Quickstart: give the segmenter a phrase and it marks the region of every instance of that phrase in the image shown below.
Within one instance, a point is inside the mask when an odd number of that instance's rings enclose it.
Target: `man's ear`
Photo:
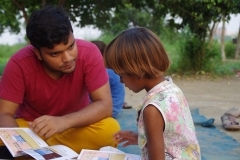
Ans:
[[[36,55],[39,60],[42,60],[41,54],[39,50],[35,48],[34,47],[34,51]]]

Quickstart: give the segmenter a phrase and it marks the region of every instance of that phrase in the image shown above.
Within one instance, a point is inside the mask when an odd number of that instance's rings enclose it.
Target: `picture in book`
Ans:
[[[77,157],[77,155],[75,155],[72,157],[68,157],[69,155],[65,152],[62,150],[64,146],[58,145],[55,146],[45,147],[37,149],[27,150],[23,151],[28,154],[32,157],[36,159],[47,159],[47,160],[51,159],[55,159],[59,158],[60,160],[60,157],[70,158]]]
[[[0,134],[3,141],[11,149],[13,153],[18,153],[20,151],[34,148],[38,148],[41,147],[32,137],[23,130],[11,129],[7,129],[9,130],[0,130]]]
[[[22,156],[27,157],[31,156],[33,158],[38,160],[49,159],[57,159],[55,160],[75,158],[79,155],[78,154],[70,148],[66,146],[62,145],[56,145],[50,146],[35,133],[30,129],[28,128],[0,128],[0,137],[14,158],[15,157]]]
[[[89,150],[91,151],[84,150],[86,151],[82,152],[81,156],[77,158],[80,160],[124,160],[126,155],[125,154],[115,153],[104,152],[94,151]]]

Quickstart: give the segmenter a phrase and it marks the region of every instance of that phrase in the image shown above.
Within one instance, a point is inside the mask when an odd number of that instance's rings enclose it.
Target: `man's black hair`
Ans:
[[[27,32],[27,36],[30,42],[36,49],[40,50],[41,47],[46,47],[51,49],[55,46],[54,45],[62,43],[66,44],[68,43],[68,39],[70,32],[74,32],[73,31],[69,18],[68,14],[64,11],[63,7],[59,7],[47,6],[43,8],[43,9],[35,11],[31,16],[27,25],[26,32]]]

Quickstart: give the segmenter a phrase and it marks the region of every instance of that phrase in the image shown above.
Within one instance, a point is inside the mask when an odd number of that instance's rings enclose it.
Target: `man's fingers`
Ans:
[[[46,124],[38,133],[40,134],[38,135],[44,136],[46,139],[46,136],[51,129],[52,128],[49,128]]]
[[[48,124],[43,121],[40,122],[34,125],[31,125],[31,129],[35,132],[40,134],[42,136],[45,134],[43,133],[46,129],[44,131],[44,127],[48,126],[46,125]]]
[[[31,123],[31,127],[34,128],[40,123],[44,121],[45,120],[45,116],[42,116],[36,119]]]
[[[50,138],[54,133],[55,132],[51,129],[45,134],[45,138]]]
[[[31,128],[32,125],[32,122],[28,122],[28,124]]]
[[[41,136],[45,136],[43,137],[48,138],[52,136],[53,134],[62,132],[64,129],[55,124],[57,124],[61,123],[60,119],[58,117],[46,116],[47,115],[40,117],[36,119],[32,122],[28,122],[28,123],[30,127],[33,131]]]

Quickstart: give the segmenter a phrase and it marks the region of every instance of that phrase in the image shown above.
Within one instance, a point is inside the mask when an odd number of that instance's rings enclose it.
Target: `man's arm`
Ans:
[[[14,116],[19,105],[19,104],[8,101],[1,98],[0,99],[0,127],[18,127],[18,125],[15,120],[14,117]]]
[[[90,95],[92,99],[92,103],[77,112],[76,112],[59,117],[53,116],[42,116],[29,123],[31,129],[42,136],[45,136],[45,138],[49,138],[51,136],[56,133],[60,133],[67,129],[77,127],[83,127],[97,122],[107,117],[111,117],[112,113],[112,101],[109,83],[108,81],[107,83],[98,89],[91,93],[90,94]]]
[[[111,117],[112,115],[112,100],[111,95],[109,82],[107,82],[107,83],[98,89],[91,93],[90,94],[92,101],[93,102],[81,110],[75,113],[71,114],[65,116],[66,119],[68,119],[69,128],[76,127],[80,127],[89,125],[99,121],[107,117]]]

